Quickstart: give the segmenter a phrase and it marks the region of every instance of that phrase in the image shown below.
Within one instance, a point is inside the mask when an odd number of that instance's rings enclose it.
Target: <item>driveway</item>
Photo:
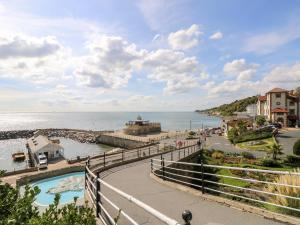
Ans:
[[[289,130],[284,130],[280,131],[279,135],[277,137],[278,142],[282,145],[283,149],[283,153],[288,155],[289,154],[293,154],[293,146],[295,142],[299,139],[300,139],[300,129],[287,129]]]
[[[225,152],[234,153],[241,153],[246,151],[250,152],[257,157],[261,157],[259,158],[266,156],[266,153],[262,151],[257,151],[242,149],[240,149],[236,147],[232,144],[230,142],[226,137],[213,134],[209,137],[207,138],[206,145],[207,148],[210,149],[220,150]]]

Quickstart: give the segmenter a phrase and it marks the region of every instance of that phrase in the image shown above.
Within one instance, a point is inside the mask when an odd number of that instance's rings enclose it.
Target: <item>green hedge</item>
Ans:
[[[296,155],[300,156],[300,139],[296,141],[293,147],[293,153]]]
[[[274,135],[270,132],[264,131],[248,131],[238,136],[232,138],[231,140],[234,144],[243,142],[257,140],[269,138],[273,136]]]

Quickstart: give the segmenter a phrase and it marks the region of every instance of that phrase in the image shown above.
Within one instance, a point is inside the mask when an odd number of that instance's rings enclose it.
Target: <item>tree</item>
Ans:
[[[33,205],[36,198],[40,191],[37,186],[33,188],[28,185],[25,186],[24,194],[19,195],[19,189],[13,188],[7,184],[2,184],[1,179],[0,180],[0,225],[50,225],[79,225],[83,224],[90,225],[96,225],[96,221],[93,214],[93,210],[86,206],[81,207],[77,207],[75,198],[73,203],[64,205],[63,207],[58,207],[60,198],[59,194],[55,195],[55,200],[44,213],[39,213],[38,208]],[[0,177],[4,174],[0,171]]]
[[[247,131],[247,126],[246,122],[241,120],[242,121],[239,121],[237,125],[238,127],[238,131],[240,135]]]
[[[295,89],[294,94],[299,97],[300,97],[300,86]]]
[[[265,124],[266,120],[267,119],[263,116],[259,115],[256,117],[256,124],[259,126],[261,126]]]
[[[272,156],[273,160],[277,160],[277,155],[281,155],[283,154],[282,151],[282,146],[276,143],[273,144],[273,145],[268,148],[268,151],[271,155],[272,153]]]
[[[293,147],[293,153],[298,156],[300,156],[300,139],[298,139],[295,143]]]

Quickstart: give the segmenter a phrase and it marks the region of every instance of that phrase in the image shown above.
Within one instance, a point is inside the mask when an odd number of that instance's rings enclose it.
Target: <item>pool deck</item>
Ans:
[[[8,183],[9,184],[13,187],[16,187],[16,181],[19,179],[24,177],[38,174],[56,170],[61,169],[68,167],[82,166],[84,165],[83,161],[82,163],[75,163],[71,165],[65,160],[62,160],[58,162],[49,163],[48,165],[48,169],[44,169],[32,172],[29,172],[25,174],[19,174],[10,176],[2,177],[1,179],[4,183]]]

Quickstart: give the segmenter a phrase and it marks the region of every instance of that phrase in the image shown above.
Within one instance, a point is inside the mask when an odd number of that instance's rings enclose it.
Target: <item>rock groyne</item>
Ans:
[[[72,139],[76,141],[78,141],[82,143],[96,143],[96,139],[100,134],[110,132],[108,131],[89,131],[85,130],[69,129],[36,129],[34,130],[22,130],[4,131],[0,131],[0,140],[14,139],[23,138],[29,138],[33,136],[36,131],[39,131],[39,134],[44,135],[50,137],[60,137]]]

